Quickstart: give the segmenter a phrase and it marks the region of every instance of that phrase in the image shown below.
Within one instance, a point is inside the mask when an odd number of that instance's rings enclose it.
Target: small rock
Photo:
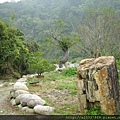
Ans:
[[[16,81],[18,82],[26,82],[27,80],[27,78],[21,78]]]
[[[34,107],[34,111],[38,114],[45,115],[50,115],[54,110],[54,108],[49,106],[44,106],[38,105]]]
[[[55,81],[51,81],[51,84],[54,85],[57,83]]]
[[[10,101],[13,107],[14,106],[16,105],[15,100],[16,99],[11,99],[11,101]]]
[[[35,113],[34,110],[34,109],[28,107],[24,107],[23,106],[22,111],[29,113]]]
[[[22,109],[23,108],[21,104],[20,105],[19,103],[18,108]]]
[[[10,86],[14,85],[16,83],[9,83]]]

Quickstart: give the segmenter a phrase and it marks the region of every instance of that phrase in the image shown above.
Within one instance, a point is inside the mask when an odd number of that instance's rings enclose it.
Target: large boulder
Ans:
[[[111,115],[117,114],[117,113],[119,110],[119,94],[118,71],[117,73],[115,58],[112,56],[104,56],[97,58],[85,59],[81,61],[79,66],[78,69],[78,77],[77,84],[78,96],[79,106],[79,110],[81,114],[85,114],[87,110],[88,110],[91,108],[95,108],[96,106],[100,106],[102,112],[106,114]]]
[[[29,94],[29,92],[24,90],[16,90],[14,95],[14,99],[15,98],[20,95],[23,94]]]
[[[49,106],[44,106],[38,105],[34,107],[34,109],[35,113],[43,115],[50,115],[54,110],[54,108]]]
[[[22,106],[26,106],[29,101],[31,100],[35,100],[39,101],[39,104],[44,105],[46,102],[38,96],[34,94],[26,94],[23,96],[22,97],[20,100],[20,102]],[[29,105],[33,106],[30,104],[29,104]]]
[[[16,97],[15,101],[16,105],[19,105],[20,103],[20,99],[26,94],[20,94],[20,95]]]
[[[21,105],[23,106],[27,106],[28,99],[29,101],[32,97],[32,94],[25,94],[25,96],[24,94],[20,100]]]
[[[28,88],[24,83],[20,82],[16,82],[14,85],[13,90],[23,90],[28,91],[29,89]]]
[[[27,106],[31,108],[32,108],[36,106],[37,105],[43,105],[45,103],[44,100],[40,99],[42,100],[36,99],[30,99],[29,101],[28,99]]]

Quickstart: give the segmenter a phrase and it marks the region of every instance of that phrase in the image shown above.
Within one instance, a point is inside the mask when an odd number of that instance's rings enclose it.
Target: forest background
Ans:
[[[11,77],[19,78],[21,75],[34,72],[38,72],[40,74],[45,71],[51,70],[55,67],[50,63],[58,63],[63,57],[69,48],[69,57],[68,61],[75,62],[85,58],[95,57],[94,56],[97,50],[103,55],[110,56],[114,56],[119,62],[120,56],[120,0],[59,0],[22,0],[18,2],[7,2],[0,4],[0,77],[4,76],[4,78]]]

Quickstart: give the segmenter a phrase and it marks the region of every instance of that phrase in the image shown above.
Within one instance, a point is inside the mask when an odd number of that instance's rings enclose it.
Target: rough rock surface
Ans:
[[[16,105],[19,105],[20,104],[20,100],[24,94],[20,94],[20,95],[16,97],[15,101]]]
[[[113,56],[104,56],[97,58],[86,59],[81,61],[79,66],[78,69],[78,74],[77,87],[78,91],[79,109],[81,113],[81,114],[85,114],[88,109],[98,106],[100,106],[102,111],[103,112],[109,115],[112,115],[117,114],[117,113],[119,109],[119,93],[118,78],[118,74],[116,66],[115,59]]]
[[[29,89],[28,88],[24,83],[20,82],[16,82],[14,85],[13,90],[24,90],[28,91]]]
[[[29,101],[28,99],[27,105],[28,107],[33,108],[37,105],[43,105],[43,102],[46,103],[43,101],[42,103],[41,100],[35,99],[30,99]]]
[[[49,106],[44,106],[38,105],[34,107],[34,111],[39,114],[44,115],[48,115],[54,111],[54,108]]]
[[[13,85],[13,86],[11,90],[10,91],[10,96],[9,96],[11,104],[13,105],[11,106],[18,106],[18,108],[24,112],[26,112],[28,114],[36,114],[35,110],[34,112],[34,107],[40,105],[44,107],[41,107],[39,108],[40,110],[41,111],[37,110],[40,111],[36,113],[39,114],[40,113],[45,114],[50,114],[53,110],[53,108],[49,106],[43,106],[44,105],[46,104],[46,101],[42,99],[39,95],[33,94],[30,93],[28,87],[26,86],[27,78],[30,77],[31,79],[31,76],[27,75],[28,76],[23,76],[23,78],[18,79],[16,83],[11,85]],[[33,74],[32,76],[34,76]]]
[[[26,107],[22,107],[22,109],[21,110],[28,113],[35,113],[33,109],[28,107],[27,105]]]
[[[23,96],[22,97],[20,100],[20,102],[22,106],[26,106],[27,105],[27,101],[28,102],[31,100],[38,100],[39,102],[39,104],[44,105],[46,102],[38,96],[33,94],[26,94]]]
[[[20,95],[23,94],[29,94],[29,92],[24,90],[16,90],[14,96],[15,98]]]

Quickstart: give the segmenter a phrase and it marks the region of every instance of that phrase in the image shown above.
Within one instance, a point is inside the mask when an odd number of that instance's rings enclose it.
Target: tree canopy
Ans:
[[[80,58],[84,58],[93,57],[92,53],[95,54],[96,50],[100,51],[102,55],[112,55],[119,60],[120,56],[120,44],[119,40],[120,36],[120,0],[60,0],[22,0],[18,2],[7,2],[0,5],[0,21],[1,19],[0,26],[0,48],[1,46],[0,57],[2,58],[0,61],[0,68],[1,74],[7,73],[8,69],[12,69],[8,71],[13,71],[12,68],[14,68],[14,72],[19,71],[22,75],[23,69],[25,73],[29,65],[28,60],[31,56],[30,52],[31,53],[39,51],[43,53],[42,57],[50,61],[57,59],[58,60],[62,59],[64,55],[65,50],[69,48],[69,53],[70,55],[69,60]]]
[[[28,53],[28,49],[24,46],[22,42],[23,38],[23,33],[18,29],[11,27],[7,24],[2,21],[0,21],[0,59],[1,57],[0,62],[0,73],[1,75],[8,74],[15,75],[15,77],[19,77],[19,75],[16,75],[18,71],[20,74],[22,70],[23,71],[26,64],[26,57]]]
[[[24,39],[24,34],[18,29],[10,26],[4,22],[2,21],[0,21],[0,59],[0,77],[4,76],[4,78],[12,78],[12,77],[16,78],[20,78],[23,74],[39,72],[37,73],[40,74],[46,71],[48,71],[53,68],[51,64],[47,60],[42,58],[42,53],[40,50],[40,45],[34,41],[28,42],[28,41]],[[34,72],[33,69],[31,68],[35,68],[34,69]],[[30,66],[35,66],[33,67]],[[38,65],[36,66],[34,65]]]

